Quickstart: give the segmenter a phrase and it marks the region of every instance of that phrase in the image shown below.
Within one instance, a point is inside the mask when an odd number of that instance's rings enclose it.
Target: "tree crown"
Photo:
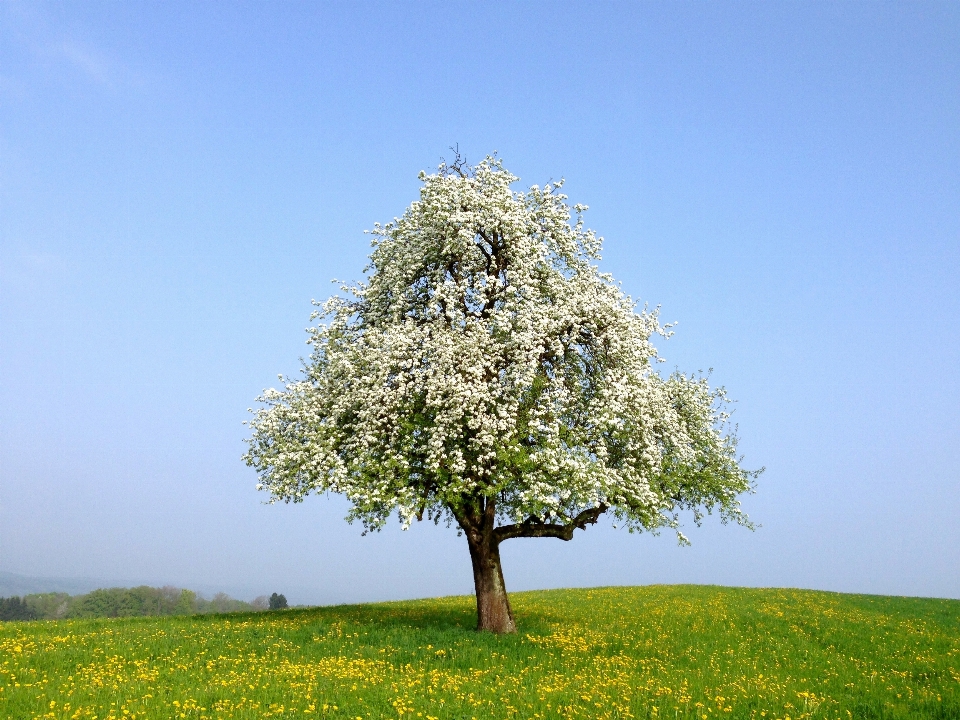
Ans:
[[[364,281],[319,305],[308,332],[313,350],[301,378],[264,392],[252,421],[246,462],[255,468],[272,501],[301,501],[309,492],[341,492],[353,503],[348,520],[359,519],[368,530],[381,528],[394,511],[406,528],[416,517],[462,522],[462,514],[492,502],[505,537],[567,533],[607,511],[632,530],[678,527],[678,511],[691,510],[697,523],[706,511],[748,526],[736,496],[751,489],[756,474],[740,468],[723,389],[710,389],[705,378],[656,372],[659,359],[650,337],[670,335],[655,311],[639,310],[609,275],[598,270],[602,239],[583,225],[584,205],[568,205],[562,181],[520,192],[510,189],[517,179],[493,156],[471,168],[460,162],[441,165],[437,174],[420,173],[420,196],[399,219],[371,229],[373,250]]]

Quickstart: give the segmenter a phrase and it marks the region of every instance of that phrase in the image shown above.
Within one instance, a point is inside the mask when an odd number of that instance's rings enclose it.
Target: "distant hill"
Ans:
[[[21,596],[30,594],[60,592],[72,595],[83,594],[99,588],[115,586],[119,583],[93,578],[62,578],[26,576],[0,570],[0,597]]]

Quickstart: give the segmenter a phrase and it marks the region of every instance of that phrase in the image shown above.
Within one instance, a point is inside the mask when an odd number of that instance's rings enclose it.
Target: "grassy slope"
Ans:
[[[10,623],[0,626],[0,718],[65,717],[222,718],[305,717],[366,718],[808,718],[960,718],[960,601],[845,595],[821,592],[688,586],[652,586],[520,593],[512,596],[521,633],[510,638],[476,634],[472,598],[451,598],[387,604],[331,607],[245,615]]]

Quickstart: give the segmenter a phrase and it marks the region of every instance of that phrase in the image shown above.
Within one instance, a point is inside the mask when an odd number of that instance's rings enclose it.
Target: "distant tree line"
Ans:
[[[140,586],[132,588],[118,588],[98,589],[86,594],[72,596],[66,593],[42,593],[0,598],[0,621],[16,621],[46,619],[188,615],[199,614],[241,612],[252,612],[287,608],[286,597],[273,593],[272,597],[261,596],[250,602],[235,599],[224,593],[218,593],[208,600],[190,590],[170,586],[160,587]]]

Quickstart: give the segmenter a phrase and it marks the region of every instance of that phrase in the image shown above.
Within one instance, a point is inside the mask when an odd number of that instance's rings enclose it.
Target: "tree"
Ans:
[[[36,619],[38,615],[33,609],[29,607],[25,600],[18,596],[6,598],[0,597],[0,621],[23,621]]]
[[[269,603],[267,596],[261,595],[253,599],[250,603],[253,609],[259,611],[268,609]]]
[[[186,589],[181,589],[173,610],[173,614],[182,615],[187,615],[194,614],[197,610],[197,594],[193,591]]]
[[[274,592],[271,595],[269,599],[269,610],[279,610],[288,608],[287,600],[283,594],[278,594]]]
[[[473,567],[479,630],[514,632],[515,624],[504,583],[498,546],[507,539],[530,537],[569,539],[605,514],[631,531],[675,529],[681,542],[679,511],[691,511],[697,525],[707,512],[749,527],[737,495],[751,491],[756,474],[740,467],[723,389],[710,389],[705,378],[675,373],[665,378],[655,371],[659,358],[650,337],[670,335],[655,311],[640,310],[598,266],[602,239],[583,226],[584,205],[568,206],[559,181],[517,193],[510,188],[517,179],[493,156],[470,168],[459,156],[434,174],[420,173],[421,195],[398,220],[375,226],[367,280],[324,302],[310,320],[325,319],[308,329],[313,350],[300,379],[285,379],[283,389],[265,390],[252,420],[246,459],[272,501],[301,502],[309,493],[340,492],[353,503],[347,521],[360,520],[367,531],[381,529],[395,511],[405,530],[415,518],[455,524],[466,537]]]

